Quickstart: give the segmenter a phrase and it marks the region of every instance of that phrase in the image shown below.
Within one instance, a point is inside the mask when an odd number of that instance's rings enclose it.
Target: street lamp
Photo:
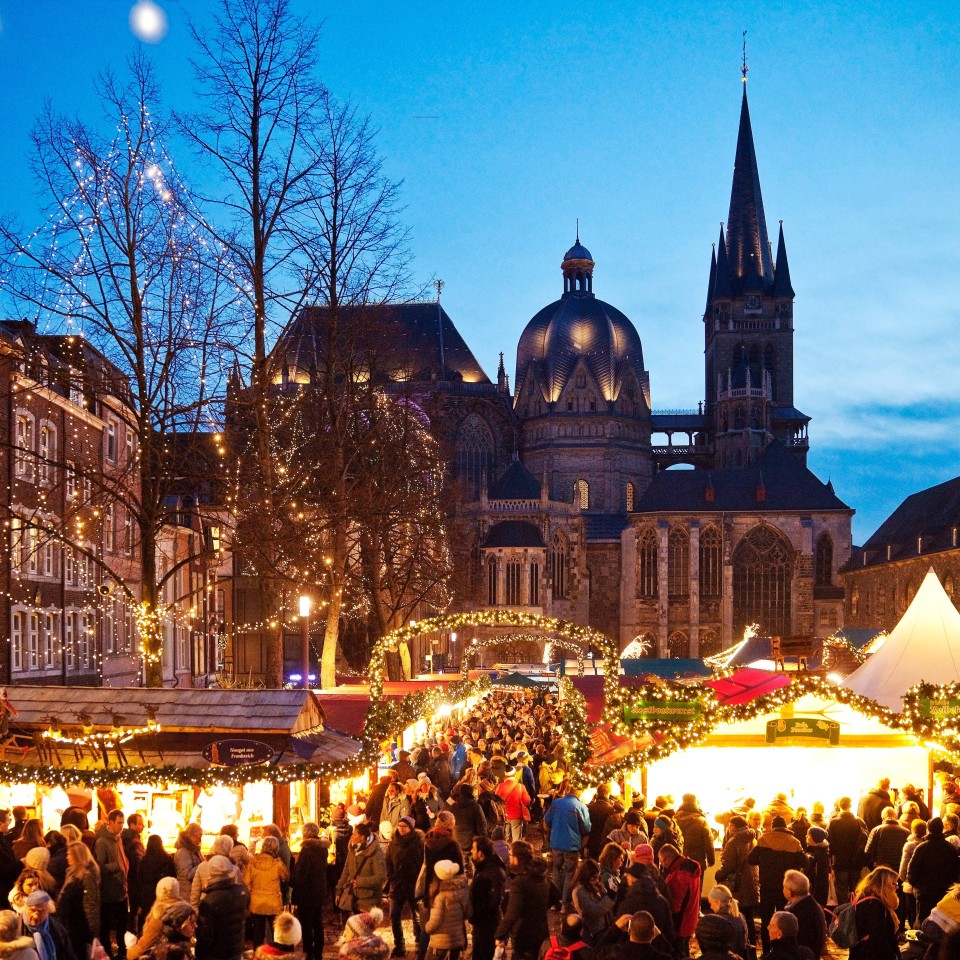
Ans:
[[[310,685],[309,671],[310,667],[309,642],[309,620],[311,609],[311,600],[309,596],[301,595],[299,599],[299,612],[301,623],[301,642],[302,676],[303,689],[310,690]]]

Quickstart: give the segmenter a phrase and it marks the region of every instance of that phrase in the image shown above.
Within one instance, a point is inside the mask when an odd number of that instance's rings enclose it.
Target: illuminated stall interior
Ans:
[[[63,809],[72,805],[85,810],[92,825],[113,808],[144,815],[148,834],[158,833],[169,850],[186,824],[197,821],[203,829],[205,850],[225,823],[237,824],[243,842],[259,840],[265,824],[273,822],[295,839],[303,822],[327,820],[327,808],[363,770],[360,740],[329,728],[321,705],[311,691],[278,690],[274,691],[20,687],[10,689],[0,780],[0,806],[23,805],[49,829],[59,827]]]

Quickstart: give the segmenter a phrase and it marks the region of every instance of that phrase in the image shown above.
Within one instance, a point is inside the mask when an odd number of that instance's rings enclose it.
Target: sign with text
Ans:
[[[944,719],[960,717],[960,699],[939,699],[921,698],[919,702],[919,711],[921,716],[937,719]]]
[[[840,724],[835,721],[815,717],[809,718],[793,717],[769,721],[766,725],[766,743],[771,744],[786,741],[802,742],[825,741],[825,745],[838,745],[840,737]]]
[[[274,753],[274,748],[268,744],[261,741],[249,739],[227,739],[213,742],[204,747],[202,754],[205,759],[212,764],[220,766],[233,767],[262,764],[271,760]]]
[[[688,722],[698,719],[703,711],[698,700],[641,700],[624,707],[624,721],[629,722],[635,722],[639,721],[647,724]]]

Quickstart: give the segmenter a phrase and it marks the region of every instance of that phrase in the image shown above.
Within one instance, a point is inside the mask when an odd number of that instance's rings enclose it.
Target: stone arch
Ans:
[[[789,636],[791,632],[792,593],[791,584],[794,566],[794,552],[789,543],[777,529],[765,524],[752,528],[740,541],[733,553],[733,636],[739,635],[748,624],[757,623],[762,634],[773,636]]]
[[[689,644],[689,640],[686,634],[682,631],[676,631],[670,635],[668,642],[668,656],[678,658],[689,658],[690,654]]]
[[[705,628],[700,630],[699,649],[699,656],[702,658],[712,656],[721,652],[722,647],[721,638],[718,632],[709,628]]]

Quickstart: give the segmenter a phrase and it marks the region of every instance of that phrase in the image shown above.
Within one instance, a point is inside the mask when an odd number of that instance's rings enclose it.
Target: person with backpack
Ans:
[[[477,802],[483,812],[489,833],[497,826],[506,827],[507,822],[504,800],[495,792],[498,784],[489,778],[484,778],[480,781]]]
[[[900,960],[897,932],[900,924],[897,915],[898,899],[897,892],[898,876],[896,872],[886,867],[878,867],[869,873],[858,886],[853,907],[856,921],[856,943],[850,947],[849,960]]]
[[[835,878],[836,895],[839,904],[844,904],[850,901],[851,894],[859,881],[864,861],[864,852],[868,834],[866,823],[851,811],[852,801],[850,797],[841,797],[838,801],[839,813],[830,820],[827,830]]]
[[[589,946],[584,938],[584,921],[577,913],[570,913],[565,916],[558,934],[549,936],[540,949],[539,960],[592,960],[595,951]]]

